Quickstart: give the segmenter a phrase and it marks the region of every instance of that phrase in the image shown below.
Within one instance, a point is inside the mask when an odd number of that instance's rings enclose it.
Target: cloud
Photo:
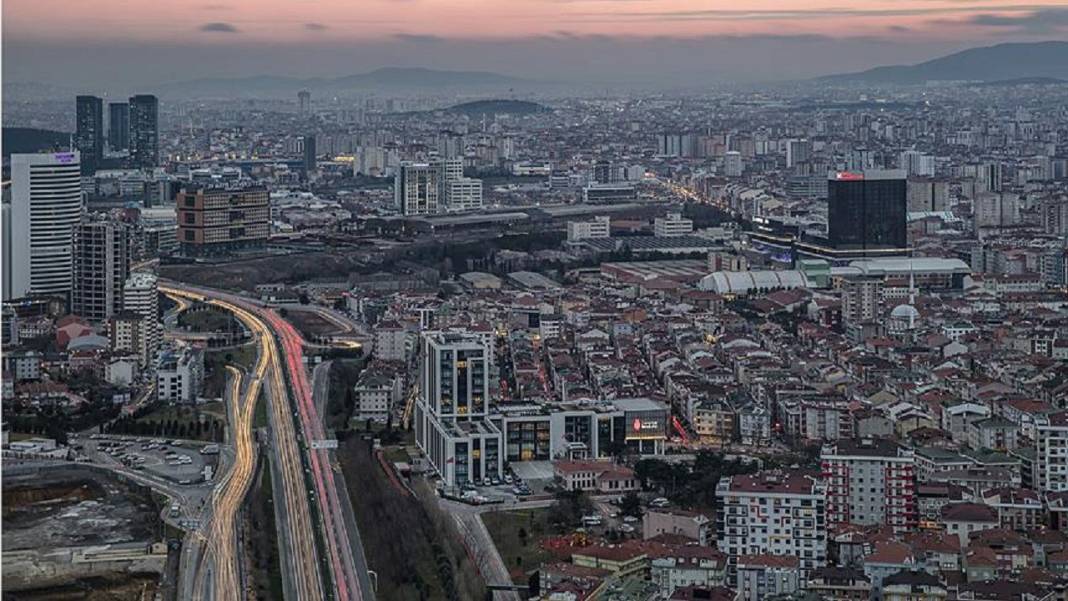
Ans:
[[[1047,8],[1020,15],[1013,15],[986,13],[975,15],[964,21],[968,24],[989,27],[1013,29],[1020,33],[1039,34],[1053,33],[1068,28],[1068,8]]]
[[[230,23],[222,22],[211,22],[200,26],[199,31],[205,32],[226,33],[239,33],[239,29]]]
[[[310,22],[303,25],[304,29],[310,31],[323,31],[329,28],[325,25],[320,23]]]
[[[392,36],[396,41],[419,43],[430,43],[443,41],[444,38],[435,35],[427,34],[397,33]]]
[[[976,9],[971,6],[960,6],[876,9],[848,8],[794,9],[700,9],[696,10],[600,12],[591,11],[574,13],[576,21],[591,23],[638,21],[664,22],[677,21],[754,21],[777,20],[800,20],[861,17],[873,18],[886,17],[914,17],[928,15],[945,15],[974,13]],[[982,10],[1012,12],[1042,11],[1043,5],[985,5]]]

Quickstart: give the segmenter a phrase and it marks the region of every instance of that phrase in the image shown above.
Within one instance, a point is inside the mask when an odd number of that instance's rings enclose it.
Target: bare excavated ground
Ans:
[[[157,538],[159,529],[158,507],[147,492],[129,486],[101,473],[73,468],[65,468],[24,475],[5,475],[3,482],[3,526],[2,543],[5,551],[116,543]]]

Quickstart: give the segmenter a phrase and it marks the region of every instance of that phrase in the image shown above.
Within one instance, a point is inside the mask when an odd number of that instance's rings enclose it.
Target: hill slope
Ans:
[[[883,66],[857,73],[834,75],[819,78],[824,81],[915,84],[935,80],[993,81],[1026,78],[1068,78],[1068,42],[1049,41],[1033,43],[1009,43],[986,47],[973,48],[914,65]]]
[[[544,112],[551,112],[552,109],[537,103],[518,100],[495,99],[493,100],[481,100],[462,103],[449,108],[447,112],[459,113],[474,117],[483,115],[504,114],[530,114]]]
[[[301,78],[269,75],[239,78],[207,78],[164,84],[156,88],[161,93],[183,95],[210,94],[232,94],[295,93],[302,89],[308,89],[314,94],[318,92],[338,92],[353,89],[382,88],[400,88],[505,86],[529,81],[496,73],[480,71],[452,71],[421,68],[382,68],[370,72],[335,78]]]
[[[14,153],[33,153],[64,149],[69,148],[70,138],[69,133],[40,129],[20,127],[2,127],[2,145],[4,157]]]

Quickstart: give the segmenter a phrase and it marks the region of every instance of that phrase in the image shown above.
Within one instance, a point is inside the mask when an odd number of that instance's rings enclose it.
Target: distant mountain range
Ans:
[[[401,88],[414,89],[421,88],[466,87],[486,88],[538,83],[533,81],[485,71],[455,71],[420,68],[400,68],[392,67],[378,69],[370,72],[334,78],[303,78],[265,75],[242,78],[207,78],[163,84],[155,87],[156,92],[167,95],[259,95],[271,93],[294,93],[305,88],[312,92],[341,92],[351,90],[379,88]]]
[[[1049,41],[1033,43],[1008,43],[985,47],[973,48],[914,65],[883,66],[856,73],[833,75],[818,78],[823,81],[840,82],[918,84],[930,81],[973,81],[990,82],[1020,80],[1068,79],[1068,42]]]

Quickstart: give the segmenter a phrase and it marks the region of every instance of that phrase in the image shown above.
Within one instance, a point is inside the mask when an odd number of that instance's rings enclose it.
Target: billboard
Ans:
[[[627,411],[624,418],[626,426],[626,440],[663,440],[667,438],[669,423],[669,417],[666,409],[659,409],[655,410]]]

